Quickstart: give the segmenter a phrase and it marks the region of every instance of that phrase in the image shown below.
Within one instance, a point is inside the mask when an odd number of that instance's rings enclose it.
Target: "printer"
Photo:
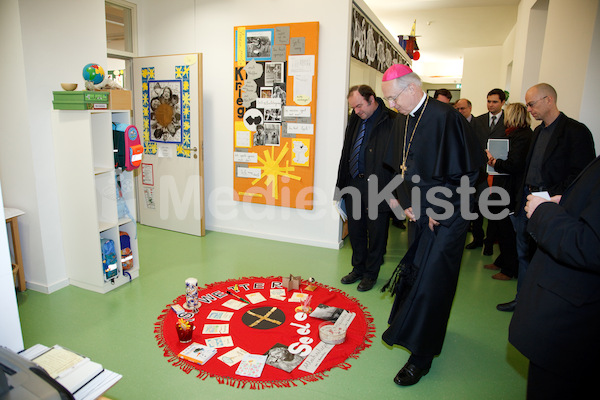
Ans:
[[[36,400],[40,399],[47,400],[74,400],[73,396],[70,392],[54,379],[42,368],[20,355],[5,347],[0,346],[0,400]]]

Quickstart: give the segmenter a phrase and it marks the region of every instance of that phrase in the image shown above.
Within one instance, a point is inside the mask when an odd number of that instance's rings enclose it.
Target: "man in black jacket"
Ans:
[[[520,291],[518,303],[510,325],[509,340],[518,350],[530,360],[527,390],[527,399],[580,399],[593,397],[592,393],[597,393],[597,380],[600,373],[600,340],[600,245],[600,156],[584,169],[562,195],[553,196],[550,202],[530,194],[525,209],[529,221],[527,227],[538,246]]]
[[[592,135],[588,128],[583,124],[567,116],[558,110],[556,90],[550,85],[543,82],[528,89],[525,96],[526,104],[529,111],[535,120],[541,120],[542,124],[535,129],[534,134],[527,158],[524,181],[517,196],[517,202],[513,219],[516,234],[519,267],[517,289],[517,295],[514,300],[496,305],[499,311],[513,311],[517,303],[517,298],[527,270],[531,256],[535,250],[534,246],[527,231],[527,219],[524,211],[525,199],[529,194],[539,192],[547,192],[549,196],[562,195],[566,189],[583,169],[588,164],[595,158],[595,149]]]
[[[394,172],[383,164],[382,158],[388,148],[392,122],[397,114],[385,106],[382,100],[376,96],[372,88],[366,85],[358,85],[351,88],[347,96],[350,108],[354,110],[349,118],[339,167],[335,199],[340,200],[341,195],[345,204],[348,217],[348,233],[353,251],[352,260],[353,270],[341,279],[342,284],[350,284],[360,280],[357,290],[362,291],[369,291],[376,282],[386,249],[390,216],[390,204],[395,198],[379,204],[368,205],[368,188],[370,180],[377,179],[377,188],[378,192],[392,180]],[[375,218],[369,217],[368,212],[370,206],[379,208]],[[359,213],[352,212],[355,207]]]

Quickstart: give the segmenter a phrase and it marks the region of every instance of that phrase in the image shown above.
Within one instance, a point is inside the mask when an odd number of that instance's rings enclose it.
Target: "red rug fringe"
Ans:
[[[295,379],[274,381],[252,381],[236,378],[219,376],[197,369],[194,364],[185,360],[181,359],[169,349],[164,338],[163,329],[164,322],[173,304],[177,304],[177,298],[163,310],[155,323],[154,333],[159,347],[163,349],[163,354],[173,366],[179,367],[182,371],[188,374],[195,370],[198,371],[197,378],[204,380],[209,377],[216,379],[219,384],[224,384],[236,388],[243,389],[248,385],[249,389],[256,390],[271,388],[287,388],[298,386],[297,383],[305,384],[322,380],[329,375],[325,373],[336,367],[345,370],[351,369],[351,364],[344,362],[338,364],[324,371],[312,374]],[[358,304],[364,315],[367,326],[365,340],[362,345],[359,345],[349,356],[349,358],[358,359],[360,353],[367,348],[371,346],[376,330],[373,317],[361,303],[355,298],[350,296],[340,289],[320,283],[318,285],[343,295],[357,304]],[[273,279],[281,277],[272,276],[264,277],[250,277],[235,278],[213,283],[198,287],[198,291],[208,289],[214,286],[222,285],[223,283],[234,282],[247,279]],[[303,283],[308,284],[307,280],[302,280]]]

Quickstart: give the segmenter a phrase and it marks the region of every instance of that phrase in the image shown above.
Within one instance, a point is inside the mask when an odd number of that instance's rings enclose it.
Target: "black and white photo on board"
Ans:
[[[263,30],[250,30],[246,31],[246,58],[249,60],[253,59],[266,61],[271,59],[273,38],[273,29],[267,29]]]
[[[256,132],[254,133],[253,144],[255,146],[261,146],[265,145],[266,134],[265,133],[265,127],[261,124],[260,124],[256,126]]]
[[[280,142],[280,137],[281,125],[277,123],[264,123],[265,131],[265,145],[279,146]]]
[[[284,82],[274,82],[273,84],[273,88],[272,97],[275,98],[280,98],[281,100],[281,105],[284,106],[286,105],[286,83]]]
[[[282,109],[280,108],[265,108],[264,111],[264,117],[266,122],[281,122],[282,113]]]
[[[283,75],[284,69],[283,62],[265,62],[265,86],[272,86],[276,83],[284,82],[284,73]]]

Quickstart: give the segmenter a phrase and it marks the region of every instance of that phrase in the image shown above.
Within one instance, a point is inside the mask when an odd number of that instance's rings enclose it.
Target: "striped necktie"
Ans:
[[[364,139],[366,127],[366,121],[362,121],[362,123],[359,132],[352,148],[349,160],[350,168],[350,173],[353,178],[355,178],[358,176],[359,168],[358,166],[359,162],[359,156],[362,143]]]
[[[493,129],[496,125],[496,119],[497,117],[495,116],[493,116],[491,117],[490,130],[494,130]]]

